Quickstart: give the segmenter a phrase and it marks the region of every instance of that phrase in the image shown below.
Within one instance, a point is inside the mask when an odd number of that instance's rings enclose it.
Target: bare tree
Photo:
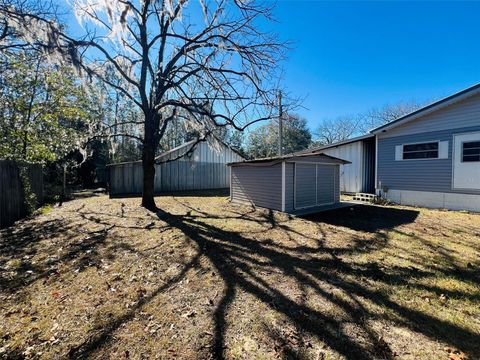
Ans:
[[[325,145],[345,140],[355,136],[365,134],[377,127],[397,119],[405,115],[418,109],[422,106],[421,103],[414,101],[406,101],[391,105],[386,105],[380,108],[375,108],[358,115],[348,115],[339,117],[335,119],[327,119],[322,121],[315,132],[316,139],[315,146]]]
[[[343,116],[335,119],[327,119],[322,121],[314,134],[316,138],[316,145],[325,145],[330,144],[350,138],[359,132],[361,124],[359,117],[349,116]]]
[[[394,104],[387,104],[380,108],[375,108],[370,110],[361,116],[360,126],[360,130],[362,133],[366,133],[375,128],[395,120],[405,115],[418,109],[423,105],[416,101],[411,101],[405,101]]]
[[[43,22],[45,33],[44,39],[48,49],[58,58],[67,59],[88,75],[97,77],[132,101],[142,111],[143,119],[137,125],[143,128],[143,134],[111,134],[115,136],[133,137],[142,143],[143,183],[142,206],[155,211],[154,193],[155,153],[169,123],[178,119],[187,120],[188,124],[198,135],[197,142],[205,141],[216,127],[230,127],[241,130],[254,123],[271,118],[275,92],[268,87],[273,81],[277,62],[282,56],[284,47],[273,34],[261,32],[257,23],[263,19],[271,19],[271,8],[268,2],[251,1],[203,0],[194,1],[180,0],[148,0],[140,1],[118,0],[75,0],[73,4],[75,12],[86,32],[82,37],[72,36],[47,21]],[[105,74],[107,69],[112,69],[124,80],[122,85],[111,82]],[[131,120],[116,123],[117,128]]]

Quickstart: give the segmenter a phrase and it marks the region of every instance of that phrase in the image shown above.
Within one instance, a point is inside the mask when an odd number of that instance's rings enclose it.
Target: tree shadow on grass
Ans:
[[[175,275],[152,292],[141,297],[133,307],[120,316],[117,317],[111,321],[105,326],[99,329],[96,333],[89,337],[88,341],[80,343],[80,344],[71,348],[68,354],[68,357],[74,359],[88,359],[92,353],[109,342],[113,333],[122,325],[133,319],[142,308],[142,307],[150,302],[159,294],[170,289],[181,281],[190,270],[199,266],[199,261],[203,253],[198,252],[191,261],[185,264],[179,274]]]
[[[74,268],[80,272],[91,266],[99,266],[102,258],[99,254],[99,249],[105,248],[108,235],[111,229],[141,230],[150,229],[151,222],[145,225],[125,224],[119,220],[125,219],[123,202],[119,208],[118,213],[112,212],[93,211],[86,209],[84,204],[73,210],[62,210],[66,216],[42,221],[22,221],[13,226],[0,230],[0,291],[4,293],[14,293],[39,280],[46,280],[57,275],[59,266],[66,265],[69,270]],[[117,243],[117,248],[110,248],[106,257],[113,260],[122,243]],[[128,220],[135,220],[139,223],[149,220],[138,216],[129,215]],[[38,254],[49,256],[41,256],[41,261],[31,261]],[[121,235],[116,236],[119,240]],[[161,231],[165,229],[156,228]],[[84,227],[88,224],[88,229]]]
[[[355,279],[368,279],[386,284],[407,284],[410,277],[434,276],[428,272],[412,274],[403,268],[385,270],[365,264],[346,263],[335,257],[298,257],[271,243],[266,244],[241,236],[237,231],[227,231],[203,221],[205,215],[195,216],[190,212],[185,215],[176,215],[161,210],[159,217],[197,243],[220,274],[224,283],[224,293],[213,315],[215,327],[212,351],[213,356],[220,359],[225,357],[225,336],[229,326],[225,316],[240,290],[249,294],[287,318],[302,332],[322,340],[330,348],[349,359],[394,358],[394,353],[369,323],[370,318],[378,318],[379,314],[373,314],[359,299],[365,299],[373,305],[385,308],[383,318],[423,334],[432,339],[448,343],[472,355],[479,351],[478,335],[453,324],[434,317],[415,309],[407,308],[390,299],[388,294],[365,285]],[[385,208],[366,209],[357,218],[361,226],[355,226],[355,221],[342,219],[348,217],[349,212],[336,211],[332,214],[316,215],[315,219],[363,230],[386,229],[414,221],[418,212]],[[312,290],[319,296],[340,308],[344,313],[349,314],[349,319],[336,318],[319,310],[293,300],[273,284],[263,278],[259,269],[276,271]],[[342,290],[348,299],[325,290],[319,283],[325,283]],[[358,330],[357,338],[344,328],[345,321],[355,324]],[[374,226],[365,226],[373,214],[378,223]],[[271,219],[266,219],[267,223],[271,223]]]
[[[334,210],[303,216],[306,220],[325,223],[336,226],[340,226],[349,228],[353,230],[374,233],[380,230],[385,230],[392,229],[398,226],[406,224],[413,223],[419,215],[419,210],[402,209],[364,205],[357,205],[350,208],[345,208]]]
[[[114,235],[116,242],[112,241],[112,235],[108,233],[114,228],[147,231],[151,228],[117,221],[124,217],[123,211],[116,215],[113,207],[112,213],[103,213],[95,210],[91,211],[83,205],[73,210],[63,210],[64,216],[50,220],[26,222],[0,231],[0,296],[10,297],[12,305],[21,304],[28,301],[30,285],[40,282],[47,296],[51,296],[49,288],[62,276],[79,273],[92,267],[102,268],[104,260],[113,261],[120,252],[130,252],[141,258],[148,259],[153,249],[138,249],[130,244],[121,234]],[[108,323],[92,328],[79,343],[71,347],[68,353],[56,354],[64,358],[89,358],[92,352],[108,343],[111,334],[122,325],[132,320],[144,306],[162,292],[170,290],[178,284],[191,269],[198,267],[202,253],[200,248],[190,259],[179,263],[178,271],[168,277],[157,278],[159,286],[148,292],[144,290],[139,292],[136,300],[131,303],[128,308],[116,317],[112,317]],[[4,348],[1,358],[26,358],[21,347]],[[145,222],[151,220],[134,216],[126,216]],[[157,227],[156,230],[161,232],[162,228]],[[14,267],[9,267],[14,262]]]
[[[395,355],[388,345],[371,325],[371,320],[387,321],[423,334],[433,340],[441,341],[461,349],[472,356],[479,353],[478,335],[452,323],[440,320],[419,310],[405,307],[392,300],[388,293],[366,284],[374,283],[392,286],[426,287],[410,280],[432,278],[436,273],[392,266],[384,267],[375,264],[342,260],[343,256],[382,249],[388,242],[388,236],[380,230],[392,228],[415,221],[419,212],[392,208],[370,207],[355,211],[352,218],[349,208],[306,217],[311,221],[350,228],[355,230],[374,233],[373,240],[353,239],[353,246],[338,248],[325,247],[322,241],[317,241],[315,246],[286,246],[273,239],[262,241],[249,238],[250,233],[242,233],[239,229],[227,230],[218,225],[221,221],[238,220],[260,223],[265,232],[272,228],[281,231],[285,238],[292,240],[292,235],[303,236],[310,241],[319,240],[307,236],[291,226],[289,220],[279,221],[275,213],[244,211],[232,214],[215,215],[190,208],[183,202],[185,213],[176,214],[161,210],[157,216],[172,229],[177,229],[188,239],[196,244],[197,252],[191,260],[183,264],[179,273],[162,283],[151,292],[140,297],[136,305],[88,335],[87,339],[71,349],[67,356],[71,358],[88,358],[97,350],[108,344],[114,332],[127,322],[133,319],[143,307],[161,293],[170,289],[182,279],[190,269],[198,267],[201,257],[207,257],[222,279],[224,291],[212,315],[214,325],[211,352],[212,357],[220,359],[226,356],[227,334],[231,324],[227,319],[227,314],[241,292],[250,295],[267,307],[287,319],[296,338],[312,337],[321,341],[332,350],[348,359],[393,359]],[[268,325],[265,332],[278,346],[277,352],[284,358],[301,358],[305,356],[290,345],[289,334]],[[266,278],[264,274],[278,274],[299,286],[302,298],[296,299],[271,278]],[[312,293],[329,304],[335,305],[344,315],[339,317],[318,307],[312,307],[305,299]],[[107,227],[115,222],[112,217],[100,219],[99,225]],[[119,249],[135,251],[129,244],[120,242]],[[91,220],[93,215],[83,211],[79,216],[85,220]],[[93,241],[89,250],[102,243],[100,238]],[[330,235],[319,228],[319,235],[324,238]],[[61,228],[66,224],[54,224],[53,232]],[[352,334],[351,329],[345,324],[354,324],[356,333]],[[72,249],[76,254],[84,252],[84,248]],[[382,308],[382,312],[376,312],[374,308]],[[444,273],[449,276],[448,269]]]
[[[30,261],[39,252],[45,252],[40,241],[52,234],[62,234],[68,238],[78,234],[78,227],[68,221],[56,219],[39,223],[29,223],[19,228],[12,227],[2,231],[2,237],[0,243],[0,288],[1,292],[13,293],[41,279],[46,279],[57,274],[59,265],[63,263],[69,263],[75,260],[75,266],[80,269],[95,263],[97,255],[96,249],[104,244],[107,234],[111,227],[104,227],[96,231],[85,232],[82,238],[65,244],[66,251],[60,255],[53,253],[50,257],[38,262]],[[53,249],[57,244],[51,244]]]

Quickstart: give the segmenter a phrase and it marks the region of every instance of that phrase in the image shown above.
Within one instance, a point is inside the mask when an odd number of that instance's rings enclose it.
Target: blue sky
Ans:
[[[278,0],[274,14],[278,22],[265,27],[278,33],[281,39],[293,41],[293,47],[283,65],[285,74],[284,85],[293,96],[305,98],[304,108],[297,111],[308,120],[309,127],[314,131],[322,119],[362,113],[372,108],[404,101],[417,101],[422,103],[444,97],[480,81],[480,29],[478,18],[480,14],[480,1],[461,2],[457,1],[371,1],[306,1]],[[71,14],[68,22],[72,29],[79,29]]]
[[[308,97],[303,105],[309,109],[298,111],[308,119],[310,126],[313,130],[321,119],[363,112],[386,104],[412,100],[427,101],[446,96],[480,81],[480,28],[478,21],[480,13],[480,2],[412,1],[397,2],[389,1],[366,2],[360,1],[347,2],[307,1],[294,1],[280,0],[274,13],[279,23],[272,26],[283,39],[293,40],[295,44],[285,64],[285,85],[293,95]]]

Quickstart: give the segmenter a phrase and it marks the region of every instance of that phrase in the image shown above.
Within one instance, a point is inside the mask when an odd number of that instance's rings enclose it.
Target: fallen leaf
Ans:
[[[180,316],[186,318],[194,317],[196,315],[196,311],[195,310],[191,310],[191,311],[185,313]]]

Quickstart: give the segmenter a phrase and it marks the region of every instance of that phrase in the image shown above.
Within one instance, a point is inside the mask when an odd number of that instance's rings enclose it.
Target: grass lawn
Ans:
[[[0,232],[0,357],[8,358],[191,359],[225,358],[236,359],[480,359],[480,215],[403,207],[359,206],[301,218],[229,203],[226,196],[164,196],[156,199],[162,210],[156,215],[138,207],[139,199],[110,199],[104,196],[72,201]]]

